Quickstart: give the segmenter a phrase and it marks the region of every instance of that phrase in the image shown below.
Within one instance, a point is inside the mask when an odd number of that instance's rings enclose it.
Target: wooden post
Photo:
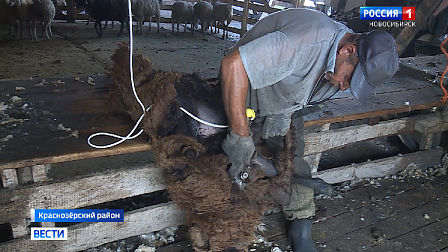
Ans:
[[[33,181],[36,182],[41,182],[46,181],[48,180],[47,173],[47,167],[48,169],[51,164],[48,164],[46,165],[36,165],[32,166]]]
[[[41,222],[41,227],[44,227],[51,228],[55,227],[55,222]]]
[[[318,170],[319,165],[322,152],[316,154],[308,156],[305,156],[304,159],[309,165],[311,169],[311,173],[316,173]],[[327,124],[322,125],[321,131],[328,131],[330,128],[331,123],[327,123]]]
[[[425,150],[430,149],[439,145],[441,137],[441,132],[448,130],[448,114],[444,113],[439,113],[434,116],[434,114],[429,114],[427,118],[423,118],[415,121],[414,126],[415,130],[422,135],[419,142],[419,150]]]
[[[66,1],[67,7],[67,22],[70,23],[75,23],[74,10],[75,9],[74,0],[68,0]]]
[[[18,178],[17,174],[16,169],[6,169],[1,171],[1,177],[3,184],[3,188],[12,188],[18,185]]]
[[[297,8],[299,5],[299,1],[301,0],[293,0],[293,2],[292,3],[294,8]]]
[[[25,219],[21,219],[10,223],[11,225],[13,236],[13,238],[17,238],[25,236],[29,234],[27,228],[27,223]]]
[[[241,32],[240,37],[241,37],[246,33],[247,29],[248,10],[249,6],[249,0],[245,0],[244,3],[243,14],[241,26]]]
[[[25,167],[23,168],[18,168],[17,170],[18,176],[18,180],[21,185],[28,183],[33,182],[33,177],[32,172],[30,167]]]
[[[395,38],[396,46],[396,50],[399,56],[403,52],[404,52],[406,48],[421,28],[426,26],[426,23],[431,14],[432,14],[441,2],[441,0],[423,0],[416,9],[415,21],[416,25],[415,27],[395,28],[391,31],[391,35]]]

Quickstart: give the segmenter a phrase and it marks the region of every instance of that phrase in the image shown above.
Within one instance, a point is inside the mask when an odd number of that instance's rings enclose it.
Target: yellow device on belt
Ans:
[[[248,119],[252,121],[254,120],[256,116],[255,115],[255,111],[253,109],[247,108],[246,111],[246,115]]]

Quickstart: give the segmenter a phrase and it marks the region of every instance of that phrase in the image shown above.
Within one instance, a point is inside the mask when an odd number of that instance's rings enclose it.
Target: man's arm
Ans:
[[[236,50],[222,59],[221,64],[221,69],[223,100],[225,110],[228,118],[230,129],[237,134],[245,137],[249,136],[250,132],[246,114],[246,101],[249,85],[248,77],[238,50]]]

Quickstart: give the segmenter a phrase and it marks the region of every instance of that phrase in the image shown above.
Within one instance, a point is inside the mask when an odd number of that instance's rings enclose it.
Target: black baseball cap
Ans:
[[[358,57],[359,61],[356,67],[350,83],[350,89],[354,97],[362,103],[364,104],[373,92],[374,88],[393,77],[399,67],[399,58],[397,53],[394,39],[388,32],[379,30],[361,34],[358,40]]]

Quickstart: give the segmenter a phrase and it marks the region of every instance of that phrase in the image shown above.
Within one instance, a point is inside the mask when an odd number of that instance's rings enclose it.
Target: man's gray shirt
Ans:
[[[310,102],[328,98],[339,89],[328,82],[324,87],[319,87],[319,92],[313,91],[319,78],[327,71],[334,72],[335,62],[338,43],[350,29],[343,25],[334,21],[321,12],[305,9],[290,9],[272,14],[261,20],[241,38],[238,43],[229,52],[238,49],[250,82],[250,87],[247,99],[247,106],[255,110],[260,117],[272,114],[289,113],[301,109]]]

